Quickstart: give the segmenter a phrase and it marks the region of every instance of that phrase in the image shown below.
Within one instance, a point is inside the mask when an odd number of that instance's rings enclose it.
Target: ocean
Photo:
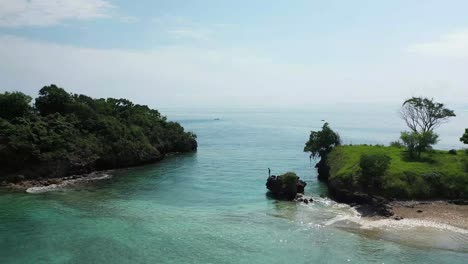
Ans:
[[[353,209],[346,205],[338,204],[327,198],[327,187],[318,181],[313,162],[302,150],[311,130],[319,129],[325,121],[340,134],[346,144],[385,144],[398,139],[400,131],[406,129],[403,122],[398,116],[398,105],[338,106],[289,109],[226,109],[161,109],[162,113],[198,135],[199,150],[195,153],[174,155],[156,164],[110,172],[111,178],[91,184],[85,184],[49,192],[30,194],[0,189],[0,263],[261,263],[466,263],[468,256],[468,230],[429,222],[407,220],[398,221],[390,220],[372,221],[361,219]],[[266,194],[265,184],[269,167],[274,175],[292,170],[307,182],[306,195],[313,197],[315,201],[308,205],[271,199]],[[437,130],[441,139],[437,147],[443,149],[462,148],[459,138],[468,124],[468,109],[461,107],[455,110],[458,116]]]

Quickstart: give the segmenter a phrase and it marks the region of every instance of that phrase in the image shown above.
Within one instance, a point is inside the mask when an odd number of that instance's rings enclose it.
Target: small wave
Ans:
[[[31,187],[26,190],[27,193],[41,193],[45,192],[54,191],[58,190],[60,188],[59,185],[55,184],[50,184],[52,185],[36,187]]]
[[[92,175],[80,178],[75,179],[65,180],[62,183],[58,184],[53,184],[45,186],[41,186],[31,187],[26,190],[27,193],[33,193],[31,194],[40,193],[55,191],[60,191],[65,189],[76,185],[80,183],[99,180],[103,180],[106,179],[111,178],[111,174],[95,174],[97,175]]]
[[[410,229],[418,227],[434,228],[437,229],[450,231],[463,234],[468,234],[468,230],[458,227],[447,224],[437,222],[428,220],[414,219],[409,218],[407,219],[403,219],[397,221],[393,219],[385,219],[375,220],[361,219],[359,223],[362,229],[371,229],[380,228],[378,229],[387,228]]]

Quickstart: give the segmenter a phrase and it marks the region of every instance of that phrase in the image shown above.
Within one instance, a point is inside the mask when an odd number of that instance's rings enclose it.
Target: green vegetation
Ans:
[[[376,154],[363,154],[360,159],[359,165],[361,170],[360,185],[366,190],[370,190],[377,189],[381,188],[382,184],[382,178],[390,165],[391,158],[385,154],[378,153]]]
[[[422,153],[432,150],[432,146],[438,142],[438,135],[431,131],[421,132],[422,133],[414,132],[402,132],[400,137],[407,149],[409,158],[414,159],[420,159]]]
[[[144,105],[135,104],[125,99],[94,99],[85,95],[71,94],[53,84],[42,88],[33,105],[31,102],[32,98],[19,92],[0,94],[0,180],[13,175],[22,175],[27,178],[42,177],[58,177],[98,170],[132,166],[159,160],[167,153],[195,151],[197,147],[196,136],[186,131],[177,123],[167,121],[159,112]]]
[[[431,99],[419,97],[412,97],[404,102],[400,113],[402,118],[410,129],[412,132],[402,132],[400,137],[404,144],[408,150],[409,159],[420,159],[422,153],[431,150],[433,145],[438,142],[438,135],[433,130],[442,124],[448,121],[448,119],[455,116],[454,111],[444,107],[444,104],[435,102]]]
[[[329,168],[327,164],[327,155],[337,146],[341,145],[341,139],[338,133],[334,132],[329,126],[328,123],[325,123],[320,131],[311,131],[309,139],[306,143],[304,148],[304,152],[310,152],[310,158],[315,158],[320,157],[320,161],[316,165],[318,172],[318,179],[322,181],[328,181],[329,173]]]
[[[464,144],[468,144],[468,129],[465,129],[465,133],[463,135],[460,139],[460,141],[464,143]]]
[[[405,149],[393,147],[354,145],[356,146],[337,146],[328,156],[328,164],[330,168],[330,179],[343,188],[356,191],[366,191],[366,188],[372,188],[366,192],[378,193],[387,197],[406,199],[407,198],[468,198],[468,160],[463,151],[459,151],[458,155],[452,155],[445,151],[434,150],[429,153],[423,153],[420,160],[409,160]]]
[[[310,152],[313,158],[319,157],[323,158],[336,146],[340,145],[341,141],[340,136],[336,133],[329,127],[328,123],[325,123],[320,131],[311,131],[309,139],[306,143],[304,148],[304,152]]]

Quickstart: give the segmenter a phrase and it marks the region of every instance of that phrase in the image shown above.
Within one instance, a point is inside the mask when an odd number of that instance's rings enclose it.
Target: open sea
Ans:
[[[199,150],[195,153],[175,155],[153,165],[113,171],[110,179],[49,192],[29,194],[0,189],[0,263],[257,263],[451,263],[468,263],[468,230],[430,222],[405,219],[401,221],[386,220],[372,221],[361,219],[353,209],[346,205],[336,203],[327,198],[327,187],[317,181],[313,162],[302,150],[311,130],[319,129],[325,120],[341,135],[345,143],[387,144],[398,137],[405,126],[398,116],[398,105],[382,106],[349,106],[344,105],[303,109],[161,109],[162,113],[198,135]],[[266,195],[265,185],[269,167],[274,175],[292,170],[307,182],[306,195],[312,196],[316,201],[308,205],[274,200]],[[441,139],[437,147],[443,149],[460,148],[464,146],[458,140],[468,124],[468,107],[456,109],[457,117],[437,130]]]

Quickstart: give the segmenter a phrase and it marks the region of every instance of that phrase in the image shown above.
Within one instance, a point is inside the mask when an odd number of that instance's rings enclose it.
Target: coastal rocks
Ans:
[[[330,168],[327,163],[326,160],[326,158],[322,158],[315,166],[316,169],[317,167],[318,177],[317,175],[318,180],[322,181],[323,182],[328,182],[328,180],[330,176]]]
[[[275,198],[280,199],[290,200],[294,200],[298,193],[304,193],[304,189],[307,184],[299,178],[294,172],[289,172],[282,175],[277,176],[273,175],[268,177],[266,185],[267,188]]]
[[[335,201],[348,204],[353,206],[364,216],[375,216],[375,215],[387,217],[393,216],[394,214],[388,200],[382,197],[349,190],[342,188],[339,183],[335,181],[330,181],[328,185],[330,193]]]
[[[312,203],[314,201],[313,198],[306,196],[302,195],[304,194],[298,193],[297,194],[294,200],[294,201],[306,204]]]
[[[5,183],[5,185],[13,189],[24,191],[31,193],[39,193],[51,191],[60,190],[64,188],[74,186],[80,183],[85,183],[94,181],[98,180],[107,179],[111,177],[109,174],[101,172],[95,172],[90,174],[78,175],[74,175],[66,177],[44,179],[42,178],[34,180],[25,180],[14,183],[13,182]]]
[[[454,200],[450,200],[447,202],[453,204],[458,205],[468,205],[468,200],[461,199],[458,199]]]

